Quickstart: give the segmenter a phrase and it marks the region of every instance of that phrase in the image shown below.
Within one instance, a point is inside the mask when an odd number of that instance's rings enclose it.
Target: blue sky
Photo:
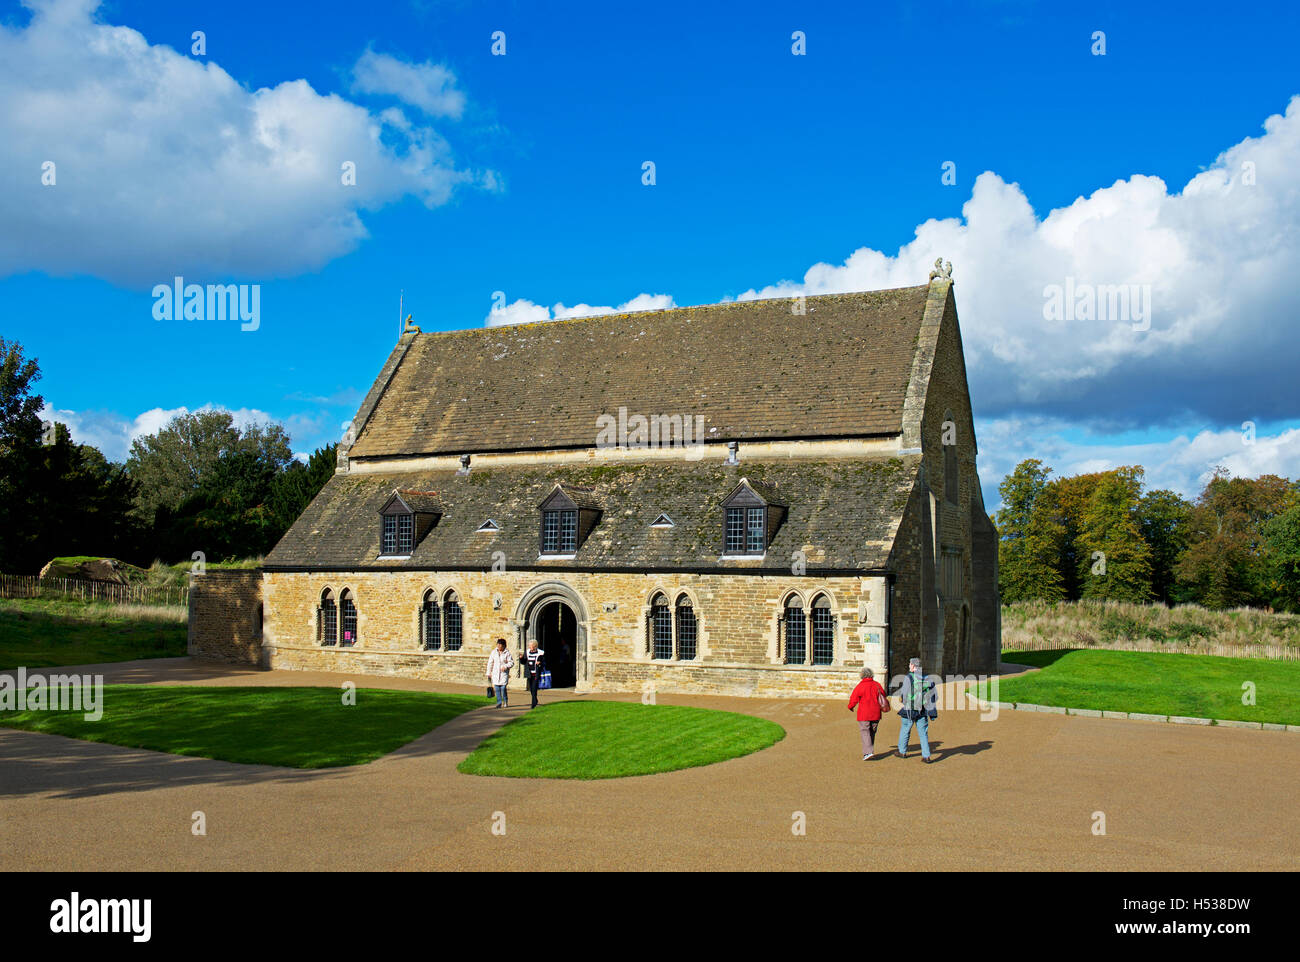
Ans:
[[[1216,6],[1108,3],[610,5],[466,2],[393,4],[59,2],[0,6],[0,265],[1,331],[41,362],[40,392],[76,436],[121,459],[132,434],[157,428],[174,411],[214,405],[286,423],[300,452],[337,439],[398,335],[398,291],[424,331],[482,326],[498,290],[517,317],[651,303],[700,304],[738,297],[922,284],[934,255],[952,258],[977,418],[986,500],[1016,460],[1037,455],[1061,471],[1143,462],[1152,482],[1192,493],[1212,466],[1300,476],[1300,417],[1294,388],[1298,191],[1299,82],[1288,68],[1300,18],[1293,4],[1260,4],[1239,15]],[[1150,331],[1131,335],[1128,324],[1053,326],[1042,317],[1043,288],[1067,276],[1091,283],[1148,285],[1153,291]],[[151,288],[180,274],[192,283],[259,283],[261,324],[153,319]],[[357,186],[339,184],[338,158],[357,162]],[[39,183],[44,161],[57,163],[57,184]],[[506,56],[492,56],[493,31],[505,32]],[[792,32],[805,33],[806,55],[792,54]],[[204,56],[191,53],[194,30],[205,33]],[[655,163],[656,184],[642,184],[643,162]],[[956,184],[941,182],[944,162],[955,164]],[[1094,55],[1094,31],[1105,32],[1105,55]]]

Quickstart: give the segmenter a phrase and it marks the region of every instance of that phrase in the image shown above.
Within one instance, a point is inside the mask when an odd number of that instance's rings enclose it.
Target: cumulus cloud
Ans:
[[[79,411],[55,408],[46,403],[40,414],[41,419],[66,424],[75,443],[93,445],[110,461],[122,463],[129,455],[131,444],[135,439],[157,433],[175,417],[192,413],[190,408],[183,406],[171,409],[155,408],[143,412],[133,417],[125,417],[114,412],[98,410]],[[277,420],[266,412],[248,408],[232,409],[209,403],[192,411],[226,410],[231,414],[234,423],[241,431],[253,425],[267,426]]]
[[[335,94],[320,94],[301,78],[250,91],[219,66],[150,42],[136,30],[99,21],[94,0],[25,0],[33,15],[27,26],[0,26],[0,223],[0,276],[37,269],[56,276],[92,275],[126,287],[146,288],[182,273],[198,282],[293,275],[319,266],[354,249],[368,235],[360,214],[411,195],[431,207],[444,203],[463,184],[495,188],[495,175],[458,168],[447,141],[430,126],[413,122],[398,106],[376,114]],[[441,116],[450,116],[459,95],[450,72],[438,88],[431,64],[412,68],[425,84],[415,95],[429,111],[438,105],[429,97],[441,90]],[[355,165],[355,185],[344,185],[345,164]]]
[[[456,88],[456,75],[446,66],[429,62],[418,64],[407,63],[387,54],[380,54],[368,49],[358,60],[353,69],[353,91],[361,93],[391,96],[421,111],[431,117],[445,117],[460,119],[467,101],[464,93]]]
[[[1294,417],[1295,318],[1300,298],[1294,281],[1300,262],[1300,96],[1265,121],[1263,135],[1241,140],[1175,193],[1159,178],[1137,174],[1037,218],[1024,191],[990,171],[980,174],[959,219],[929,220],[916,228],[915,238],[892,256],[864,246],[839,265],[815,264],[803,278],[745,292],[740,300],[910,286],[924,281],[936,256],[952,260],[970,380],[979,410],[986,416],[1016,412],[1060,416],[1117,427],[1142,427],[1200,417],[1215,422]],[[1045,318],[1048,289],[1120,288],[1150,292],[1150,315],[1071,320]]]
[[[670,295],[643,293],[616,307],[582,304],[567,306],[560,302],[549,308],[525,299],[520,299],[490,311],[485,322],[487,326],[497,326],[613,314],[670,309],[677,306]]]

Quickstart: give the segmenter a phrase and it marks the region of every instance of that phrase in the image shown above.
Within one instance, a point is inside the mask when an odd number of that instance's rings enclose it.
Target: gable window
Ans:
[[[592,490],[569,485],[557,484],[539,506],[541,516],[540,523],[539,553],[543,556],[565,557],[575,555],[590,532],[599,520],[602,510],[595,500]]]
[[[740,483],[723,502],[723,554],[727,556],[762,556],[766,551],[774,534],[784,518],[786,508],[775,501],[775,491],[764,485],[757,485],[743,478]]]
[[[357,638],[357,611],[352,593],[349,589],[345,589],[342,593],[340,601],[340,634],[339,643],[341,647],[350,647],[356,644]]]
[[[436,523],[443,511],[435,493],[409,490],[395,490],[380,512],[381,518],[380,556],[387,558],[409,558],[419,542]]]
[[[441,612],[435,593],[431,589],[425,593],[420,613],[420,643],[422,649],[435,651],[440,649],[442,641],[441,622]]]
[[[577,542],[577,510],[562,509],[560,510],[547,510],[543,512],[543,527],[542,554],[570,554],[576,552]]]
[[[338,628],[337,609],[333,593],[330,589],[326,588],[322,592],[317,614],[317,641],[324,646],[336,645],[338,636],[337,632]]]
[[[462,610],[454,590],[450,590],[445,594],[443,603],[445,651],[459,651],[462,646],[463,635]]]

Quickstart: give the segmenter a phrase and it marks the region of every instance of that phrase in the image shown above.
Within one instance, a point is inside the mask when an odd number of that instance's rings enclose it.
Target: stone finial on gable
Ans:
[[[929,275],[929,279],[933,281],[937,279],[950,281],[952,268],[951,262],[946,262],[946,264],[941,257],[936,259],[934,268]]]
[[[417,334],[422,333],[420,329],[413,321],[413,314],[408,314],[404,323],[403,334],[413,333]]]

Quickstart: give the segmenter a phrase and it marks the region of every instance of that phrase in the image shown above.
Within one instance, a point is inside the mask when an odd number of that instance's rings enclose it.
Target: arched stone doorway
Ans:
[[[574,590],[562,582],[548,582],[533,587],[522,597],[516,612],[515,621],[521,649],[526,648],[528,641],[535,640],[546,653],[548,666],[552,673],[553,686],[557,688],[572,687],[582,690],[590,689],[590,666],[588,658],[587,634],[588,620],[586,605]]]

